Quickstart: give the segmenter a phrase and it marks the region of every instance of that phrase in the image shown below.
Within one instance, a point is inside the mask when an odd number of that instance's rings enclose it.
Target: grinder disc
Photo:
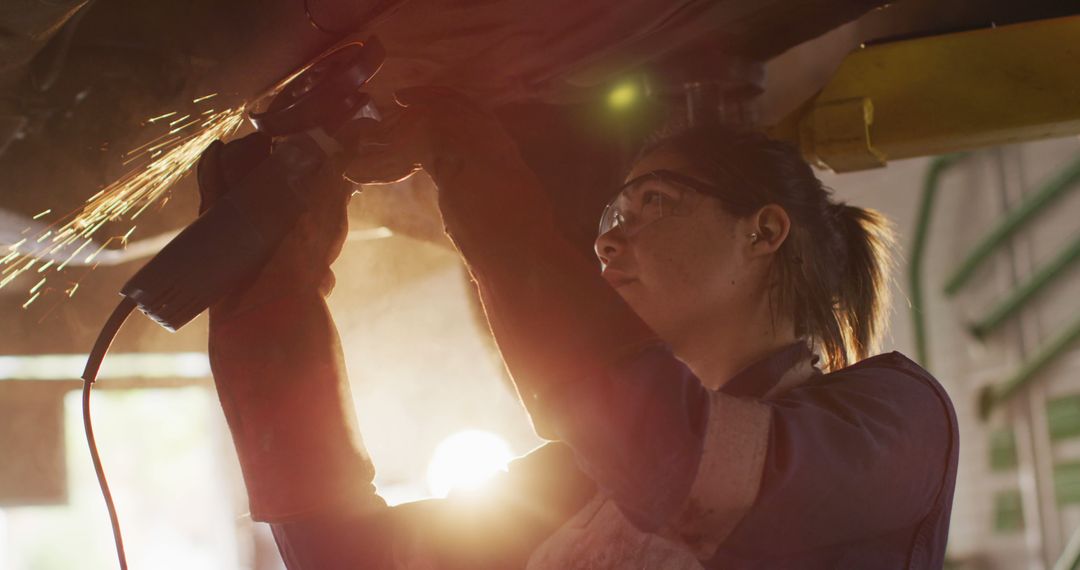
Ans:
[[[359,90],[380,68],[385,58],[385,53],[381,44],[375,37],[365,42],[354,42],[338,46],[308,64],[275,86],[268,94],[249,105],[249,118],[257,129],[273,137],[291,135],[319,128],[331,133],[344,121],[356,115],[371,99]]]

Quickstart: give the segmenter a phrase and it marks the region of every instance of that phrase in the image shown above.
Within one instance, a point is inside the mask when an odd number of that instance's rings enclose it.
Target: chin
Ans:
[[[662,331],[670,327],[669,319],[664,318],[664,313],[644,302],[640,298],[636,299],[631,296],[625,295],[621,295],[633,311],[655,332],[663,338]]]
[[[640,282],[634,282],[616,289],[616,291],[632,310],[656,333],[666,340],[665,331],[670,331],[675,323],[672,317],[674,312],[660,303],[655,302],[656,297],[648,295],[641,287]]]

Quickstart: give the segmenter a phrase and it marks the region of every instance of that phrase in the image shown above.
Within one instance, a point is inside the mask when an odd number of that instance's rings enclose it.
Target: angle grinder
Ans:
[[[379,120],[379,115],[369,96],[359,89],[379,70],[386,54],[376,39],[340,45],[286,78],[249,106],[248,115],[255,128],[275,139],[274,152],[233,189],[171,241],[122,287],[121,294],[136,303],[141,311],[170,331],[179,329],[260,269],[305,209],[303,181],[328,156],[339,154],[344,150],[334,136],[342,124],[363,117]],[[322,156],[312,156],[311,147],[321,149]]]
[[[121,290],[122,299],[99,334],[83,372],[82,410],[86,437],[94,467],[108,511],[121,570],[128,569],[120,525],[93,434],[90,412],[90,392],[103,360],[117,332],[136,306],[166,329],[176,331],[259,271],[306,208],[304,181],[327,158],[344,150],[334,136],[342,125],[355,118],[380,118],[369,96],[359,91],[380,68],[385,56],[381,45],[373,38],[365,42],[349,42],[333,48],[274,86],[246,109],[253,126],[275,140],[271,154],[231,190],[197,218],[130,279]]]

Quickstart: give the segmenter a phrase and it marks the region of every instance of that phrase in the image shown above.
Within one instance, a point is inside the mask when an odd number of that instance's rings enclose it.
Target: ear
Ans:
[[[786,210],[777,204],[769,204],[762,207],[749,217],[749,230],[747,237],[752,255],[768,255],[776,252],[787,238],[790,232],[791,220]],[[756,239],[749,236],[756,234]]]

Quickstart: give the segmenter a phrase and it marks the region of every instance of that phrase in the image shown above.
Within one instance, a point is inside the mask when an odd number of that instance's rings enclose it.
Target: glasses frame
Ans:
[[[691,176],[667,169],[658,169],[647,172],[632,179],[623,184],[614,192],[613,196],[604,209],[599,222],[598,235],[602,235],[624,225],[617,222],[609,224],[605,220],[612,219],[617,220],[617,214],[612,213],[616,201],[627,189],[639,184],[645,179],[652,178],[664,183],[681,186],[707,197],[720,198],[720,189]],[[656,220],[654,220],[632,232],[636,233]],[[658,220],[668,216],[660,216]]]

